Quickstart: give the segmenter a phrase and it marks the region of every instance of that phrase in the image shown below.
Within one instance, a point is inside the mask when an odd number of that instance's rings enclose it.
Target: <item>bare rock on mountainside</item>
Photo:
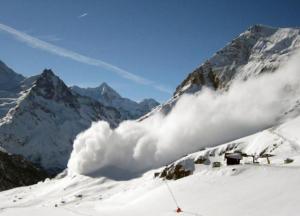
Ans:
[[[15,187],[31,185],[43,180],[48,177],[47,173],[43,170],[39,168],[38,168],[30,162],[24,159],[22,156],[18,155],[11,155],[7,153],[0,151],[0,191],[7,190]]]
[[[164,168],[161,172],[156,175],[160,177],[161,178],[163,178],[169,180],[175,180],[188,176],[192,174],[195,168],[194,161],[192,160],[183,160],[169,165]]]

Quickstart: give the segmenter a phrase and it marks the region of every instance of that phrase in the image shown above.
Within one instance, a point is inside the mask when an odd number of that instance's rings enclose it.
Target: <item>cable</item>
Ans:
[[[178,202],[175,197],[174,193],[172,192],[171,188],[167,182],[166,178],[165,180],[163,180],[165,183],[167,187],[169,192],[170,192],[172,198],[177,208],[177,210],[180,210],[176,212],[179,213],[183,213],[191,215],[199,216],[203,216],[202,215],[197,213],[186,211],[183,210],[179,207]]]
[[[179,208],[179,206],[174,194],[173,193],[170,187],[167,182],[167,180],[164,180],[164,182],[165,182],[170,193],[177,208]]]

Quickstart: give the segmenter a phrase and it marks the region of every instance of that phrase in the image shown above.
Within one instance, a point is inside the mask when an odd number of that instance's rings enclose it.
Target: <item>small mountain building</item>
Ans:
[[[240,164],[240,160],[244,159],[243,158],[243,157],[242,153],[236,152],[238,153],[225,153],[225,158],[227,165],[235,165]]]

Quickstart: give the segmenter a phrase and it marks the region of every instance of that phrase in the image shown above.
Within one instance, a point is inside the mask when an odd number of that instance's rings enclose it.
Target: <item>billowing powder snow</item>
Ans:
[[[165,116],[157,114],[141,122],[129,121],[123,122],[117,129],[111,129],[107,123],[102,121],[95,123],[87,130],[79,134],[74,143],[74,149],[69,160],[68,167],[70,171],[82,174],[91,174],[103,170],[122,170],[134,173],[164,165],[188,153],[196,151],[204,147],[213,146],[250,134],[275,124],[277,119],[284,113],[289,106],[295,102],[300,92],[300,79],[299,72],[300,64],[298,63],[299,55],[297,55],[286,65],[282,67],[274,74],[267,74],[249,80],[245,82],[234,82],[227,92],[217,92],[204,88],[198,95],[184,95],[169,114]]]

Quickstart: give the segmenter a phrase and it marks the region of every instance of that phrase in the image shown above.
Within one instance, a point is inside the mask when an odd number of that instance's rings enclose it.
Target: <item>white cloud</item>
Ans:
[[[17,30],[9,26],[0,23],[0,30],[9,34],[13,36],[18,40],[27,44],[32,47],[66,58],[82,63],[102,68],[108,71],[111,71],[124,78],[142,85],[150,86],[162,92],[170,94],[171,90],[156,83],[143,77],[134,74],[126,70],[111,64],[98,59],[92,58],[78,53],[61,47],[57,46],[45,41],[39,39],[23,32]]]
[[[141,122],[131,121],[122,122],[117,129],[111,129],[107,123],[102,121],[95,123],[87,130],[79,134],[74,142],[74,149],[69,160],[68,167],[70,171],[82,174],[91,174],[99,171],[101,175],[103,170],[114,172],[122,170],[135,173],[162,166],[189,153],[193,152],[205,147],[213,146],[242,137],[274,125],[277,119],[299,98],[300,92],[299,55],[286,66],[273,73],[251,79],[245,82],[235,82],[227,92],[218,92],[208,89],[204,89],[197,95],[186,95],[181,98],[171,112],[166,116],[159,114],[153,116]]]

